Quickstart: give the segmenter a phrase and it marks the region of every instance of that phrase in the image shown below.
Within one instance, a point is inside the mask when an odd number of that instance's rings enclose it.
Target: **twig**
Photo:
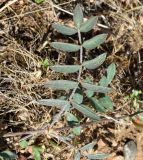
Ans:
[[[58,131],[58,132],[73,128],[79,127],[83,127],[82,128],[93,124],[96,123],[97,125],[97,122],[99,123],[108,122],[113,122],[121,124],[122,124],[124,123],[120,123],[119,120],[129,117],[132,117],[137,114],[142,113],[140,112],[139,112],[135,114],[134,112],[134,114],[122,116],[115,119],[113,118],[109,118],[109,116],[107,120],[107,118],[103,118],[102,120],[98,121],[96,121],[87,122],[83,124],[77,124],[73,126],[74,127],[68,126],[59,128],[51,129],[54,131]],[[41,129],[33,131],[20,132],[14,133],[8,133],[2,136],[5,137],[12,137],[16,136],[29,135],[41,134],[41,133],[43,134],[44,132],[48,133],[46,132],[47,128],[47,124],[44,129],[44,127]],[[125,123],[125,125],[130,125],[126,123]]]
[[[23,132],[9,133],[6,134],[2,136],[4,137],[12,137],[26,135],[34,135],[38,133],[42,133],[45,132],[45,129],[41,129],[42,130],[29,131]]]
[[[75,147],[65,140],[65,138],[61,136],[57,136],[59,135],[53,133],[49,133],[50,136],[53,137],[54,137],[68,145],[70,148],[75,148]]]
[[[143,9],[143,6],[137,6],[139,7],[135,7],[126,11],[128,13],[134,11]]]
[[[0,20],[0,22],[7,20],[8,20],[12,19],[17,18],[28,15],[29,14],[38,12],[43,11],[44,11],[50,8],[51,7],[45,7],[47,8],[36,9],[38,10],[31,11],[21,14],[13,16],[14,17],[7,18]]]
[[[68,14],[73,16],[73,13],[70,12],[61,8],[57,5],[56,5],[51,2],[47,1],[51,6],[55,8]]]
[[[48,7],[44,8],[38,9],[34,11],[30,11],[22,14],[13,16],[14,17],[7,18],[0,20],[0,22],[7,20],[16,18],[28,15],[29,14],[38,12],[42,11],[41,12],[46,10],[50,8],[51,7]],[[60,4],[59,6],[49,2],[47,2],[55,8],[70,15],[73,16],[73,13],[70,12],[65,10],[60,7],[59,8]],[[97,26],[101,27],[102,28],[110,28],[108,26],[98,23],[97,22]],[[3,8],[1,8],[0,11],[0,13],[2,9],[3,11]],[[16,1],[18,0],[14,0]],[[6,7],[5,5],[4,7]]]
[[[138,53],[138,57],[139,63],[142,63],[143,61],[141,61],[141,56],[139,51]]]
[[[42,129],[41,129],[33,131],[20,132],[12,133],[8,133],[3,135],[3,137],[12,137],[26,135],[32,135],[32,136],[36,134],[43,133],[48,129],[46,128]],[[82,124],[78,124],[73,127],[69,126],[58,128],[52,129],[55,131],[61,131],[69,129],[76,127],[80,127],[78,126],[83,127],[84,127],[94,123],[97,123],[97,120],[96,122],[94,121],[90,122],[89,122]],[[102,122],[106,120],[105,119],[103,120],[102,121]]]
[[[11,1],[10,1],[4,6],[0,9],[0,13],[1,12],[8,7],[17,1],[19,0],[13,0]]]

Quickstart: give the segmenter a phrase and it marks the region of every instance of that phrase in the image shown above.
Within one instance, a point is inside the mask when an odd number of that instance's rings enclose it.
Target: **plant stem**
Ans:
[[[80,52],[80,63],[82,66],[83,58],[83,47],[81,45]]]
[[[82,44],[82,40],[80,30],[78,28],[78,37],[80,45]]]
[[[128,117],[132,117],[133,115],[133,114],[131,115],[126,115],[116,118],[115,119],[111,118],[108,117],[108,120],[107,117],[103,118],[103,119],[99,121],[95,121],[87,122],[82,124],[78,124],[73,127],[73,128],[80,127],[84,128],[85,127],[89,127],[89,125],[97,124],[97,122],[100,123],[114,122],[116,125],[117,123],[122,125],[123,123],[119,121],[122,120]],[[47,133],[47,128],[42,128],[44,129],[40,129],[33,131],[20,132],[12,133],[8,133],[3,135],[3,137],[12,137],[26,135],[31,135],[33,136],[39,134],[46,134],[50,135],[52,133],[48,132],[50,133]],[[71,129],[71,126],[64,126],[66,127],[56,128],[51,131],[59,131],[57,132],[63,131],[69,129]],[[127,123],[125,123],[123,124],[128,126],[131,124]]]
[[[82,71],[82,67],[83,57],[83,53],[82,40],[81,34],[79,28],[78,30],[78,34],[79,44],[81,45],[80,50],[80,63],[81,67],[78,74],[78,78],[77,76],[78,83],[77,87],[74,88],[69,98],[69,100],[70,102],[73,97],[77,89],[80,82],[81,75]]]
[[[52,128],[53,127],[55,123],[57,123],[62,115],[65,111],[67,107],[68,106],[64,106],[60,111],[59,113],[55,115],[51,124],[50,123],[50,128]]]
[[[82,66],[83,57],[83,53],[82,40],[81,34],[79,28],[78,30],[78,34],[79,42],[81,46],[80,51],[80,63]]]

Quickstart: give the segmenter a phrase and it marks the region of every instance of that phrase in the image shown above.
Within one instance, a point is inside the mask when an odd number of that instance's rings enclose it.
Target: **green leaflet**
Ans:
[[[21,142],[20,140],[19,146],[20,144],[21,148],[27,148],[28,146],[28,142],[26,140],[22,140]]]
[[[79,122],[77,118],[71,113],[68,112],[66,115],[67,116],[67,120],[69,125],[72,126],[79,124]],[[81,127],[74,127],[72,130],[75,135],[80,135],[81,131]]]
[[[109,65],[107,69],[107,84],[110,84],[114,77],[116,73],[116,67],[114,63],[113,63]]]
[[[78,86],[78,82],[71,81],[65,80],[51,80],[53,81],[48,81],[48,82],[44,84],[44,87],[48,88],[46,87],[48,87],[52,89],[59,90],[68,90],[73,89]]]
[[[76,154],[75,152],[75,155],[74,160],[80,160],[80,157],[81,155],[79,151],[78,150]]]
[[[84,92],[88,98],[92,97],[94,95],[94,91],[89,90],[85,90]],[[90,79],[88,78],[90,77],[85,77],[87,78],[83,81],[86,83],[88,83],[92,84],[92,80]]]
[[[92,97],[94,95],[94,91],[89,90],[85,90],[84,92],[88,98]]]
[[[1,152],[0,153],[0,159],[5,160],[16,160],[18,156],[13,152],[9,151],[10,150],[6,150]]]
[[[113,105],[111,100],[106,94],[105,96],[100,98],[99,101],[102,106],[107,109],[111,111],[113,111]]]
[[[65,35],[72,35],[78,32],[77,31],[77,30],[73,28],[71,28],[67,26],[62,25],[58,23],[55,23],[51,26],[53,26],[53,28],[57,30],[57,32],[61,33]]]
[[[38,100],[37,103],[41,105],[49,106],[53,106],[51,107],[55,106],[61,108],[65,107],[69,108],[70,107],[70,103],[69,102],[65,100],[55,99],[40,99],[42,100]]]
[[[107,38],[107,34],[101,34],[99,35],[98,35],[88,40],[83,43],[83,47],[87,49],[93,49],[99,46],[104,42],[105,42],[106,38]]]
[[[41,64],[43,67],[47,69],[49,65],[49,61],[50,60],[46,59],[42,61]]]
[[[69,121],[69,125],[73,126],[77,124],[78,123],[79,123],[78,119],[71,113],[67,112],[66,116],[67,118],[68,123]]]
[[[81,104],[83,101],[83,96],[81,91],[79,90],[77,90],[77,93],[76,91],[73,97],[73,101],[77,103],[77,104]]]
[[[72,102],[73,107],[75,108],[80,112],[86,116],[92,119],[92,120],[99,121],[100,119],[100,117],[95,114],[97,113],[94,112],[88,107],[84,105],[80,105],[74,102]]]
[[[102,86],[99,86],[87,83],[81,83],[81,84],[83,87],[84,88],[88,90],[89,90],[100,93],[106,93],[111,91],[111,88]]]
[[[81,25],[83,21],[83,13],[82,9],[79,4],[77,4],[74,10],[74,12],[73,19],[76,27],[79,28],[80,28]]]
[[[116,73],[116,67],[114,63],[113,63],[109,65],[107,69],[107,77],[104,76],[100,79],[99,84],[102,86],[108,86],[110,84],[114,77]]]
[[[96,160],[102,160],[109,157],[109,154],[102,153],[99,153],[95,154],[89,154],[85,156],[89,159]]]
[[[87,144],[79,149],[82,151],[84,151],[93,149],[93,148],[97,142],[95,141],[93,142],[92,142],[88,144]]]
[[[80,32],[87,32],[93,29],[93,28],[97,21],[97,17],[93,16],[95,17],[92,17],[83,23],[80,28]]]
[[[106,86],[104,87],[108,86],[107,82],[107,79],[104,75],[100,80],[99,82],[100,86]]]
[[[39,147],[33,146],[32,147],[32,154],[34,158],[34,160],[41,160],[41,154],[43,151],[43,149]]]
[[[80,68],[82,66],[78,65],[53,65],[55,66],[51,66],[50,68],[55,71],[61,73],[73,73],[77,72]]]
[[[74,127],[72,130],[74,134],[78,136],[79,135],[81,134],[81,127]]]
[[[82,64],[85,68],[90,69],[96,69],[97,68],[105,61],[106,57],[106,55],[108,54],[104,53],[95,58],[91,60],[83,62],[83,64]]]
[[[75,52],[79,50],[80,50],[80,46],[75,44],[66,43],[60,42],[52,42],[51,45],[52,47],[58,50],[61,50],[67,52]]]
[[[90,101],[92,105],[97,111],[101,112],[105,112],[105,108],[103,107],[99,101],[100,100],[98,100],[94,97],[92,97],[91,96]]]

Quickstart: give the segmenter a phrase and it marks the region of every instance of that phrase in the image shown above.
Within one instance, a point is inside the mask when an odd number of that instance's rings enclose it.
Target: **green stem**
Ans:
[[[81,45],[80,50],[80,63],[81,67],[78,74],[77,81],[78,79],[78,83],[77,87],[74,88],[69,98],[69,101],[71,101],[77,89],[79,84],[80,84],[80,80],[82,72],[82,67],[83,57],[83,53],[82,40],[81,34],[79,28],[78,31],[78,37],[80,45]]]
[[[80,30],[78,30],[78,34],[79,42],[81,46],[80,51],[80,63],[82,66],[83,56],[83,50],[82,43],[82,39],[81,35]]]

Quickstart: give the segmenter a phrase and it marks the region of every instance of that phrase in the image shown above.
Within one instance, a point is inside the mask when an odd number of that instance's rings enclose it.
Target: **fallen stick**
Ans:
[[[13,0],[11,1],[10,1],[4,6],[0,9],[0,13],[1,12],[8,7],[17,1],[19,0]]]

